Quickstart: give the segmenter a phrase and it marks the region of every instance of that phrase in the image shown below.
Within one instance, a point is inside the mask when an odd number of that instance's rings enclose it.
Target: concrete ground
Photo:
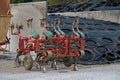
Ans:
[[[5,58],[5,55],[0,58],[0,80],[119,80],[120,78],[120,74],[119,70],[120,72],[120,66],[119,68],[120,64],[119,63],[115,64],[111,64],[99,65],[78,65],[79,69],[78,71],[72,71],[72,67],[68,68],[67,68],[62,64],[58,64],[58,65],[60,69],[59,70],[55,70],[51,68],[49,67],[51,66],[47,66],[47,71],[46,73],[42,73],[44,72],[37,70],[34,66],[31,71],[27,71],[23,66],[21,66],[17,68],[15,68],[14,62],[14,58],[15,54],[12,54],[13,57],[7,56]]]

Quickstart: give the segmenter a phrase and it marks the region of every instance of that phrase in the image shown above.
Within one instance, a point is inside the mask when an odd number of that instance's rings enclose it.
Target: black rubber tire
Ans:
[[[86,62],[94,60],[95,56],[95,53],[90,49],[85,49],[85,53],[83,57],[78,59],[80,60],[78,61],[82,61]]]
[[[115,54],[114,54],[110,52],[109,52],[105,54],[106,59],[110,61],[112,61],[118,58],[117,57]]]
[[[116,44],[117,49],[120,49],[120,44]]]
[[[86,29],[91,31],[96,29],[92,28],[89,27],[87,28]]]
[[[97,42],[92,39],[88,39],[84,42],[86,43],[85,46],[88,47],[94,47],[98,46]]]
[[[120,37],[116,38],[119,40],[117,41],[120,41]]]
[[[120,58],[120,50],[116,50],[116,55],[117,53],[118,58]]]
[[[95,30],[104,31],[106,30],[103,28],[98,27],[99,28],[95,28],[97,29]]]
[[[65,57],[63,60],[63,62],[66,67],[70,67],[72,64],[72,58],[70,57]]]
[[[93,49],[93,50],[96,54],[95,58],[93,59],[96,60],[100,60],[103,55],[105,55],[105,53],[109,51],[107,47],[103,46],[98,46]]]
[[[108,31],[116,31],[116,29],[111,28],[107,28]]]
[[[23,62],[25,69],[30,70],[32,69],[33,65],[33,60],[30,54],[26,54],[28,55],[25,55]]]
[[[104,44],[113,44],[115,42],[110,38],[106,37],[102,37],[104,38],[101,38],[101,40],[103,43]]]
[[[107,47],[103,46],[98,46],[94,48],[94,51],[99,54],[102,55],[103,55],[107,52],[109,51]]]
[[[67,35],[73,34],[71,32],[73,31],[70,29],[62,29],[63,32]]]

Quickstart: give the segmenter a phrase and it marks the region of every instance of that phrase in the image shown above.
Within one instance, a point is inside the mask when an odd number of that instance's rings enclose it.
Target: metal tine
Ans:
[[[23,29],[23,25],[20,23],[21,24],[16,24],[16,28],[19,33],[21,33],[19,32]]]
[[[72,29],[73,33],[77,36],[79,36],[79,35],[75,30],[75,26],[76,22],[75,18],[72,22]]]
[[[43,33],[47,31],[46,27],[47,29],[47,23],[46,18],[42,18],[44,19],[40,19],[40,24],[42,28],[43,32]]]
[[[14,23],[12,21],[12,24],[10,25],[11,31],[12,36],[13,35],[13,31],[15,27],[14,28]]]
[[[81,31],[79,29],[79,23],[80,21],[78,17],[76,19],[75,26],[79,35],[84,39],[86,38],[85,34]]]
[[[75,26],[78,32],[80,32],[79,27],[78,29],[79,25],[79,20],[80,22],[79,18],[76,18],[76,21]]]
[[[65,35],[65,34],[60,28],[61,23],[61,19],[59,18],[58,17],[57,27],[59,32],[63,35]]]
[[[55,19],[54,19],[53,26],[53,28],[58,35],[60,34],[58,30],[56,28],[57,24],[57,20]]]
[[[32,24],[33,18],[28,19],[26,20],[27,22],[27,26],[28,28],[32,28]]]

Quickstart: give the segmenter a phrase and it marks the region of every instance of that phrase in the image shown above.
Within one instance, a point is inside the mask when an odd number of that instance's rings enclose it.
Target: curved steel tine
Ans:
[[[32,24],[33,18],[28,19],[26,20],[27,22],[27,26],[28,28],[32,28]]]
[[[61,23],[61,19],[59,18],[58,17],[58,21],[57,24],[58,22],[57,27],[59,32],[63,35],[65,35],[65,34],[60,28]]]
[[[43,32],[46,32],[47,31],[46,27],[47,29],[47,25],[46,18],[40,19],[40,22],[41,20],[40,24],[43,30]]]
[[[11,31],[12,36],[13,35],[14,25],[13,21],[12,24],[10,25]]]
[[[59,31],[58,32],[56,28],[57,24],[57,20],[55,19],[54,18],[53,27],[53,28],[58,35],[60,34]]]
[[[76,23],[76,21],[75,18],[72,22],[72,30],[75,35],[79,36],[79,35],[75,30],[75,28],[74,30]]]
[[[78,17],[76,20],[76,26],[78,33],[80,31],[78,27],[79,27],[79,21],[80,21]]]

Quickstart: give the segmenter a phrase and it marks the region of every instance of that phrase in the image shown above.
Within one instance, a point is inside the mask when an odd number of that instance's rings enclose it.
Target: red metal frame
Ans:
[[[69,57],[73,57],[80,56],[80,51],[78,50],[84,50],[85,43],[86,42],[79,37],[81,36],[67,36],[59,35],[55,35],[49,40],[47,40],[46,36],[42,36],[41,38],[37,39],[31,38],[33,37],[27,38],[29,37],[24,37],[19,33],[14,33],[15,36],[16,34],[19,38],[19,49],[17,49],[17,52],[20,53],[25,54],[23,55],[31,53],[29,52],[31,51],[35,51],[35,53],[39,52],[41,48],[45,46],[47,44],[55,43],[55,48],[49,47],[51,48],[47,48],[47,50],[42,50],[42,55],[47,56],[47,51],[51,51],[54,57],[62,57],[60,58]],[[71,42],[72,41],[79,41],[79,44],[75,45],[78,46],[79,49],[74,49],[74,48],[70,46]],[[46,43],[42,43],[46,41],[47,41]],[[25,48],[25,44],[27,44],[26,46]],[[41,44],[43,45],[40,45]]]

